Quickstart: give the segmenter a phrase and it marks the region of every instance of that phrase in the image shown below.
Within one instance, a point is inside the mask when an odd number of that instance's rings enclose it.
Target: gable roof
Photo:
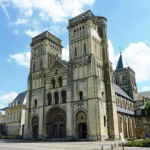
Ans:
[[[133,100],[119,87],[118,85],[114,84],[114,88],[116,93],[128,99]]]
[[[25,100],[26,102],[26,97],[27,91],[25,91],[23,92],[18,94],[16,98],[12,101],[12,103],[18,101],[19,104],[23,104],[24,102]]]
[[[63,60],[61,60],[57,58],[53,64],[50,69],[53,70],[57,68],[61,68],[65,67],[68,63],[67,61]]]

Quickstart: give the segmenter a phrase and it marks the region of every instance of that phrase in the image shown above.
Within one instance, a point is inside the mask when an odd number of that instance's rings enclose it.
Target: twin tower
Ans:
[[[82,14],[69,20],[68,28],[69,34],[69,61],[67,62],[61,59],[62,53],[62,49],[61,40],[56,37],[47,31],[46,31],[32,39],[31,48],[31,57],[30,72],[28,80],[28,88],[26,112],[24,138],[29,139],[33,138],[44,139],[55,139],[78,140],[82,139],[91,140],[102,140],[110,138],[115,139],[119,137],[117,111],[113,81],[113,72],[112,65],[109,61],[108,41],[107,36],[107,20],[103,17],[95,16],[90,10]]]

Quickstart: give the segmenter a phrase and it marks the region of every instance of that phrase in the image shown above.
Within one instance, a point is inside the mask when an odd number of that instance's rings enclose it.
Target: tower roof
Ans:
[[[117,64],[116,71],[117,69],[121,69],[127,67],[128,67],[128,66],[126,62],[122,56],[122,53],[120,51],[120,56]]]

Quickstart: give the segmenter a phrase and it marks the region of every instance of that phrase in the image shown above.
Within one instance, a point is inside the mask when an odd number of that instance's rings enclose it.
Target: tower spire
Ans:
[[[117,64],[116,71],[118,69],[122,69],[123,67],[122,52],[120,52],[120,56]]]

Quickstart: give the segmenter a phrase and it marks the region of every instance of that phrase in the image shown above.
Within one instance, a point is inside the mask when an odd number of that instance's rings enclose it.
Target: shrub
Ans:
[[[145,140],[132,141],[125,143],[124,146],[135,147],[150,147],[150,139],[143,139]]]

